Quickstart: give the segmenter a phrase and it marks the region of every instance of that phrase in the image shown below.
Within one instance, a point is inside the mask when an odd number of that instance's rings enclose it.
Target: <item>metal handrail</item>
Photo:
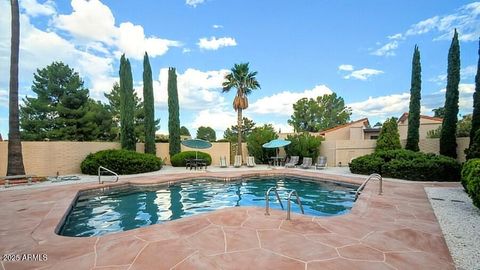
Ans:
[[[99,166],[98,169],[98,178],[99,184],[103,184],[104,182],[105,181],[101,181],[101,176],[102,171],[105,171],[110,173],[114,175],[117,178],[112,182],[118,182],[119,178],[118,174],[115,172],[109,169],[102,166]]]
[[[291,220],[290,214],[291,210],[291,198],[292,194],[296,194],[295,195],[297,199],[297,203],[299,204],[302,214],[304,214],[304,210],[297,192],[295,190],[291,190],[288,196],[287,207],[287,220]]]
[[[283,210],[284,208],[279,195],[277,190],[276,187],[270,187],[267,191],[265,197],[266,195],[266,210],[265,215],[270,215],[269,210],[269,195],[271,191],[274,191],[277,198],[279,202],[282,209]]]
[[[363,189],[364,189],[366,185],[370,180],[371,179],[375,179],[379,180],[379,191],[378,195],[382,195],[383,191],[383,179],[381,175],[376,173],[369,175],[367,178],[356,191],[355,194],[355,202],[358,198],[358,197]]]

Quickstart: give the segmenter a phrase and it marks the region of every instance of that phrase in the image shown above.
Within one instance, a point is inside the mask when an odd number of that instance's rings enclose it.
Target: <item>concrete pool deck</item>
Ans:
[[[349,214],[335,217],[316,217],[294,214],[291,221],[285,221],[285,212],[273,210],[270,216],[264,216],[264,208],[246,207],[228,208],[164,223],[99,237],[79,238],[59,236],[55,232],[79,190],[105,186],[93,182],[23,189],[3,190],[0,195],[0,254],[27,255],[46,254],[46,261],[41,255],[22,261],[5,261],[18,259],[14,256],[4,257],[0,267],[4,269],[213,269],[455,269],[453,262],[434,213],[424,190],[425,186],[459,186],[459,183],[421,183],[386,180],[383,195],[378,195],[378,183],[370,182]],[[124,178],[119,183],[147,184],[181,180],[196,177],[232,178],[260,174],[285,174],[320,178],[359,184],[366,178],[352,175],[284,169],[260,171],[232,171],[179,174],[146,175]]]

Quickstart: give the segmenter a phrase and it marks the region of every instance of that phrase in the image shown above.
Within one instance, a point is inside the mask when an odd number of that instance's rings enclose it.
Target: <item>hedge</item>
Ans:
[[[124,150],[104,150],[98,152],[89,154],[81,164],[81,171],[85,174],[96,175],[98,172],[98,167],[101,166],[105,167],[119,174],[133,174],[142,173],[160,170],[162,167],[162,160],[154,155],[150,154],[139,153],[134,151]]]
[[[480,158],[472,159],[463,164],[463,168],[461,174],[461,180],[463,187],[464,185],[465,190],[472,199],[474,205],[480,208]]]
[[[198,157],[198,158],[206,160],[207,164],[207,165],[211,165],[212,159],[210,155],[208,153],[191,151],[185,151],[176,154],[171,157],[170,160],[173,167],[182,167],[186,166],[185,161],[185,159],[189,159]]]
[[[350,169],[351,173],[364,174],[378,173],[385,177],[389,177],[403,179],[418,181],[459,181],[461,166],[455,159],[443,156],[432,154],[428,154],[401,149],[397,150],[393,150],[381,151],[354,159],[350,164]]]

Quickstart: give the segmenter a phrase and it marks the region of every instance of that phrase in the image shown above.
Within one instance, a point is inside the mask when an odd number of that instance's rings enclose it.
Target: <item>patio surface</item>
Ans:
[[[455,269],[439,225],[424,190],[424,186],[459,186],[459,183],[423,183],[392,181],[384,181],[384,195],[377,195],[378,183],[370,182],[349,214],[335,217],[316,217],[294,214],[291,221],[285,221],[285,212],[272,210],[270,216],[264,216],[264,208],[244,207],[228,208],[208,213],[132,230],[98,237],[76,238],[56,235],[55,230],[68,210],[78,191],[101,186],[94,183],[86,183],[1,191],[0,196],[0,254],[47,254],[47,261],[1,261],[2,269],[227,269]],[[235,171],[143,176],[123,179],[119,184],[132,183],[145,184],[180,180],[195,177],[216,177],[225,178],[264,174],[284,174],[315,177],[360,184],[365,178],[308,171],[278,169],[264,172]]]

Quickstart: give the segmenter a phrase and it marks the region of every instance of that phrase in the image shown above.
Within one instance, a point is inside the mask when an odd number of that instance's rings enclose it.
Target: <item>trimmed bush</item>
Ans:
[[[154,155],[150,154],[145,154],[127,150],[105,150],[89,154],[81,164],[81,171],[85,174],[96,175],[98,172],[98,167],[101,166],[105,167],[121,175],[130,174],[142,173],[160,170],[162,167],[162,160]]]
[[[418,181],[459,181],[461,166],[455,159],[443,156],[432,154],[428,154],[399,149],[400,150],[381,151],[354,159],[350,164],[350,169],[351,173],[364,174],[378,173],[385,177],[389,177],[403,179]]]
[[[208,153],[191,151],[185,151],[176,154],[172,156],[170,160],[173,167],[182,167],[186,166],[185,162],[185,159],[189,159],[198,157],[198,158],[206,160],[208,166],[211,165],[212,159],[210,155]]]
[[[376,144],[375,152],[393,150],[402,148],[401,146],[399,134],[398,130],[397,119],[395,118],[391,118],[386,120],[383,124],[378,138]]]
[[[472,159],[464,163],[461,176],[461,181],[466,191],[472,199],[474,205],[480,208],[480,158],[475,158],[477,159]]]

